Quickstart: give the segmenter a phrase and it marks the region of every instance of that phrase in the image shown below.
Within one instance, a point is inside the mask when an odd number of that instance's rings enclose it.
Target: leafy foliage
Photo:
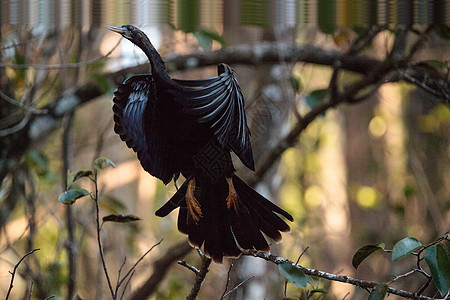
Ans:
[[[136,216],[131,214],[127,215],[117,214],[113,214],[105,216],[102,218],[103,222],[109,222],[126,223],[141,220],[140,218]]]
[[[328,93],[328,90],[326,89],[318,89],[320,90],[315,90],[305,97],[306,104],[312,109],[313,108],[321,102],[325,98]]]
[[[94,169],[99,170],[103,169],[104,168],[109,165],[110,166],[115,167],[115,163],[113,162],[109,159],[105,157],[101,157],[94,160],[93,165]]]
[[[90,194],[90,192],[85,189],[79,188],[75,188],[77,189],[70,189],[66,191],[65,191],[59,196],[58,201],[64,204],[70,205],[74,203],[77,199],[81,198]]]
[[[370,294],[368,300],[381,300],[385,298],[387,292],[388,286],[386,283],[379,283],[375,288]]]
[[[424,254],[424,258],[430,269],[432,275],[433,281],[440,293],[442,297],[448,293],[450,288],[450,262],[448,250],[445,245],[441,243],[430,247],[426,249]]]
[[[396,243],[392,251],[392,260],[395,261],[404,257],[410,254],[420,248],[422,245],[418,240],[412,237],[407,237]]]
[[[297,287],[301,288],[305,288],[309,282],[311,284],[313,283],[313,279],[308,275],[304,274],[304,272],[300,269],[288,263],[278,264],[278,269],[280,273],[281,274],[291,283]]]
[[[353,257],[352,262],[353,268],[357,269],[360,264],[369,256],[373,253],[378,250],[384,250],[385,244],[381,243],[377,245],[368,245],[364,246],[357,251]]]
[[[224,38],[215,32],[204,29],[201,29],[193,33],[195,38],[196,38],[200,46],[201,47],[206,50],[211,50],[213,40],[219,42],[222,46],[226,46],[227,44]]]

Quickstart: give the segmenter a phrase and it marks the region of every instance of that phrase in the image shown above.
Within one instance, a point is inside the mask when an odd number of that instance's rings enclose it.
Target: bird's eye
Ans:
[[[124,33],[124,37],[128,39],[131,39],[132,35],[133,34],[129,31],[125,31]]]

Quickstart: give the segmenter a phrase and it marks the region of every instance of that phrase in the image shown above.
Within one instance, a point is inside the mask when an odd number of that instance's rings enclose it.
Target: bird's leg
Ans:
[[[193,179],[189,181],[187,189],[185,196],[187,206],[189,213],[189,214],[195,222],[197,224],[200,219],[201,216],[202,218],[202,213],[201,208],[199,203],[195,197],[194,193],[196,185],[196,181],[194,177]]]
[[[236,212],[238,212],[239,206],[239,198],[237,193],[235,189],[231,178],[226,177],[226,180],[228,184],[229,189],[229,193],[227,199],[227,207],[229,210],[232,206],[234,210]]]

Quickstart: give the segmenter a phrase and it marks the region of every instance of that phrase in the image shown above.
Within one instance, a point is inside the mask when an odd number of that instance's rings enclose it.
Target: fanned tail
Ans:
[[[197,186],[194,194],[201,207],[202,217],[196,223],[189,214],[185,199],[189,178],[185,182],[169,201],[156,212],[157,216],[164,217],[176,208],[180,207],[178,219],[178,230],[187,235],[190,243],[195,247],[203,248],[204,252],[216,262],[221,263],[224,257],[239,257],[241,253],[240,249],[253,249],[270,252],[270,248],[262,232],[267,236],[277,242],[281,241],[282,237],[280,232],[289,232],[290,228],[279,215],[293,222],[293,217],[258,193],[250,187],[238,177],[234,175],[232,179],[239,198],[239,207],[237,212],[232,208],[227,208],[228,185],[224,177],[215,184],[197,179]]]

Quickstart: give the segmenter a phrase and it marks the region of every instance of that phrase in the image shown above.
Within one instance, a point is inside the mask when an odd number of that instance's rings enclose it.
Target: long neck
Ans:
[[[137,44],[144,52],[147,56],[150,62],[152,69],[152,73],[155,78],[164,81],[169,81],[171,80],[166,70],[165,65],[161,57],[157,51],[153,46],[148,39],[145,39],[147,40],[142,43]]]

